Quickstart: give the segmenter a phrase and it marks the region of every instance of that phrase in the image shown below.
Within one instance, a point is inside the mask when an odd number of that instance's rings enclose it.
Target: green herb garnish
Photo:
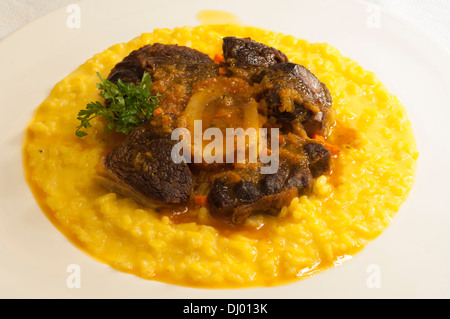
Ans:
[[[81,130],[92,127],[91,121],[96,117],[101,116],[108,122],[105,131],[110,132],[114,129],[118,132],[127,134],[140,125],[153,117],[153,112],[158,106],[160,94],[154,95],[150,94],[151,84],[151,78],[149,74],[145,72],[139,85],[131,83],[124,82],[120,79],[115,83],[101,77],[97,71],[97,74],[101,81],[97,86],[100,91],[100,95],[105,99],[105,106],[98,101],[88,103],[85,109],[79,111],[77,119],[80,121],[80,125],[76,128],[75,136],[82,137],[87,135],[87,131]]]

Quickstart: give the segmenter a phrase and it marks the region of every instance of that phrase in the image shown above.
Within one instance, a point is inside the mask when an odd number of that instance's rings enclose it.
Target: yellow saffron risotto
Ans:
[[[277,285],[291,282],[333,266],[359,251],[385,229],[406,198],[413,184],[418,154],[412,129],[406,111],[397,98],[388,91],[372,72],[367,71],[350,59],[342,56],[335,48],[327,44],[310,43],[294,37],[250,27],[230,25],[171,28],[158,29],[140,36],[127,43],[115,45],[91,58],[55,86],[48,97],[38,108],[28,127],[23,152],[26,177],[38,203],[55,226],[76,245],[92,256],[118,270],[152,280],[193,287],[224,288]],[[332,161],[332,173],[316,179],[312,194],[295,199],[284,207],[278,217],[255,215],[245,221],[259,231],[224,232],[207,223],[210,218],[207,208],[201,208],[197,213],[198,222],[173,223],[169,217],[140,206],[131,199],[109,192],[97,184],[93,177],[100,159],[110,147],[104,128],[104,122],[95,120],[84,142],[75,136],[78,111],[91,101],[99,100],[97,71],[105,79],[112,68],[132,51],[150,43],[178,44],[191,47],[212,56],[222,52],[222,40],[224,36],[248,37],[284,52],[291,61],[302,65],[311,70],[328,88],[332,96],[336,123],[327,141],[339,146],[340,152]]]

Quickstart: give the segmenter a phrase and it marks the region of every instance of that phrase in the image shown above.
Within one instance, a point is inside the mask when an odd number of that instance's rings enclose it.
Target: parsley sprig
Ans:
[[[127,134],[147,120],[151,119],[153,115],[153,111],[158,108],[160,94],[152,95],[150,91],[151,87],[151,78],[149,74],[145,72],[138,86],[132,83],[124,82],[120,79],[115,83],[101,77],[97,71],[97,75],[102,82],[97,84],[100,94],[105,100],[105,106],[98,101],[88,103],[85,109],[80,110],[77,118],[81,124],[77,126],[75,134],[80,138],[89,134],[84,130],[92,127],[91,121],[95,118],[99,116],[103,117],[107,122],[105,129],[106,132],[110,132],[114,129],[118,132]]]

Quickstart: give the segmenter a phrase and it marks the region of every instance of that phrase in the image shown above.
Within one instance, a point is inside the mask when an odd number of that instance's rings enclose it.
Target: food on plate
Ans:
[[[148,279],[189,286],[216,288],[278,285],[298,279],[338,264],[356,253],[385,229],[412,187],[417,156],[413,132],[404,107],[374,75],[327,44],[319,44],[256,28],[231,25],[216,25],[154,30],[125,43],[115,45],[96,55],[55,86],[49,96],[39,107],[27,130],[24,154],[26,176],[38,202],[49,218],[71,241],[99,260],[117,269]]]
[[[235,224],[241,223],[252,214],[261,213],[278,214],[284,206],[297,196],[310,193],[314,179],[330,170],[331,153],[322,143],[312,138],[318,134],[324,135],[332,124],[330,118],[332,100],[328,89],[306,68],[292,62],[280,51],[247,38],[224,37],[222,57],[217,64],[209,56],[194,49],[179,45],[155,43],[147,45],[132,52],[113,68],[103,85],[126,82],[142,88],[142,79],[152,77],[152,88],[147,82],[142,89],[159,98],[159,104],[150,109],[151,113],[157,107],[162,110],[160,114],[137,121],[136,128],[129,133],[124,141],[110,151],[101,162],[101,181],[104,186],[127,196],[132,196],[140,203],[148,207],[177,211],[182,204],[186,211],[192,211],[198,203],[198,198],[204,198],[213,218],[225,218]],[[207,163],[203,157],[199,168],[195,162],[188,165],[185,161],[176,163],[171,158],[175,144],[171,138],[174,128],[189,128],[193,121],[202,120],[202,125],[221,130],[238,127],[259,129],[276,127],[283,142],[279,150],[268,147],[272,154],[277,152],[278,169],[270,174],[260,173],[261,162],[234,163],[224,160]],[[104,110],[110,108],[117,98],[111,98],[106,95]],[[224,153],[237,152],[238,144],[234,143],[232,150],[225,147]],[[124,100],[132,98],[133,94],[128,89]],[[273,140],[273,136],[269,134],[268,139]]]

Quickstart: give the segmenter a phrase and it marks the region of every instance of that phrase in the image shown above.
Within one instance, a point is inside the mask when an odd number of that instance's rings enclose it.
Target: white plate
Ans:
[[[119,1],[80,1],[81,28],[69,29],[66,23],[69,13],[63,8],[27,25],[0,42],[0,140],[1,144],[0,175],[0,298],[267,298],[450,298],[450,181],[449,159],[450,155],[449,94],[450,57],[445,51],[417,29],[383,12],[377,25],[370,24],[373,12],[367,4],[354,1],[297,1],[278,0],[275,6],[270,1],[189,1],[176,0],[154,1],[135,0]],[[127,42],[139,34],[158,28],[200,24],[195,15],[202,9],[224,10],[236,14],[243,23],[289,34],[315,42],[328,42],[378,76],[406,107],[414,128],[420,154],[416,182],[410,196],[387,230],[351,260],[338,267],[318,274],[310,278],[280,287],[230,290],[208,290],[180,287],[145,280],[116,271],[86,255],[71,244],[42,214],[23,178],[21,151],[24,129],[36,108],[54,85],[95,54],[116,43]],[[69,274],[66,270],[69,264],[79,265],[81,270],[81,288],[70,288],[65,284]],[[373,286],[374,270],[380,275],[379,285]]]

